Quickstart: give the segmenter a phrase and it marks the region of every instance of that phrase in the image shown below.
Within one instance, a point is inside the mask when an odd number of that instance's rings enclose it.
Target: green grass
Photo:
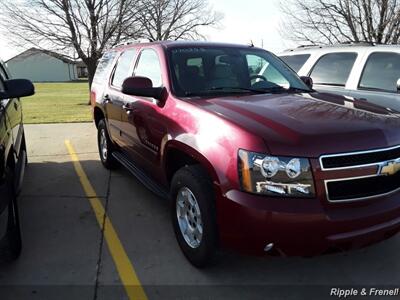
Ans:
[[[91,111],[91,107],[87,105],[89,98],[89,88],[87,82],[79,82],[75,83],[34,83],[36,92],[34,96],[25,98],[22,99],[24,118],[25,124],[54,123],[90,122],[92,120]]]

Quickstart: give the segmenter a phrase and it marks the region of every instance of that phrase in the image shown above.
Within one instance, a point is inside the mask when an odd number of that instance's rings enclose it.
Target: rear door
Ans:
[[[136,49],[131,48],[124,51],[120,56],[115,66],[109,82],[109,87],[104,100],[108,121],[109,128],[112,139],[116,142],[122,147],[125,147],[122,137],[122,128],[121,119],[123,108],[125,95],[121,91],[123,82],[126,78],[131,76],[133,69],[134,61],[136,53]]]
[[[400,95],[397,89],[397,82],[400,78],[400,53],[387,51],[371,52],[366,58],[364,67],[358,79],[356,90],[351,91],[351,96],[368,101],[369,102],[400,111]]]

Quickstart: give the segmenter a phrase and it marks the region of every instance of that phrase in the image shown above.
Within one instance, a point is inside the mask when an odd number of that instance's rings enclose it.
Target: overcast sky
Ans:
[[[222,23],[221,28],[217,29],[209,29],[202,31],[210,41],[228,42],[249,44],[251,40],[257,46],[261,46],[263,41],[263,47],[274,52],[279,52],[293,46],[293,43],[286,41],[280,36],[279,29],[281,21],[281,15],[279,5],[279,0],[209,0],[209,3],[213,6],[215,10],[221,12],[224,16]],[[25,49],[17,49],[10,45],[4,37],[0,37],[0,59],[7,60]]]

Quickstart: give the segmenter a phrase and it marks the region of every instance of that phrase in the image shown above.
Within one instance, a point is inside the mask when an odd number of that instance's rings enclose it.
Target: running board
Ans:
[[[118,151],[114,151],[112,154],[115,159],[121,164],[141,182],[147,188],[155,194],[160,197],[167,199],[169,196],[169,194],[167,190],[145,174],[146,173],[134,165],[126,155]]]

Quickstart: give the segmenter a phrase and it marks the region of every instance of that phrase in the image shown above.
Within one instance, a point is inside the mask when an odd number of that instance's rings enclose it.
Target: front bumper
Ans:
[[[273,198],[249,194],[231,189],[226,195],[221,195],[217,201],[218,223],[222,246],[235,249],[244,253],[260,255],[265,254],[264,247],[272,242],[275,246],[270,253],[288,256],[313,256],[333,252],[361,248],[388,238],[400,231],[400,193],[356,203],[330,203],[317,199],[307,199]]]

